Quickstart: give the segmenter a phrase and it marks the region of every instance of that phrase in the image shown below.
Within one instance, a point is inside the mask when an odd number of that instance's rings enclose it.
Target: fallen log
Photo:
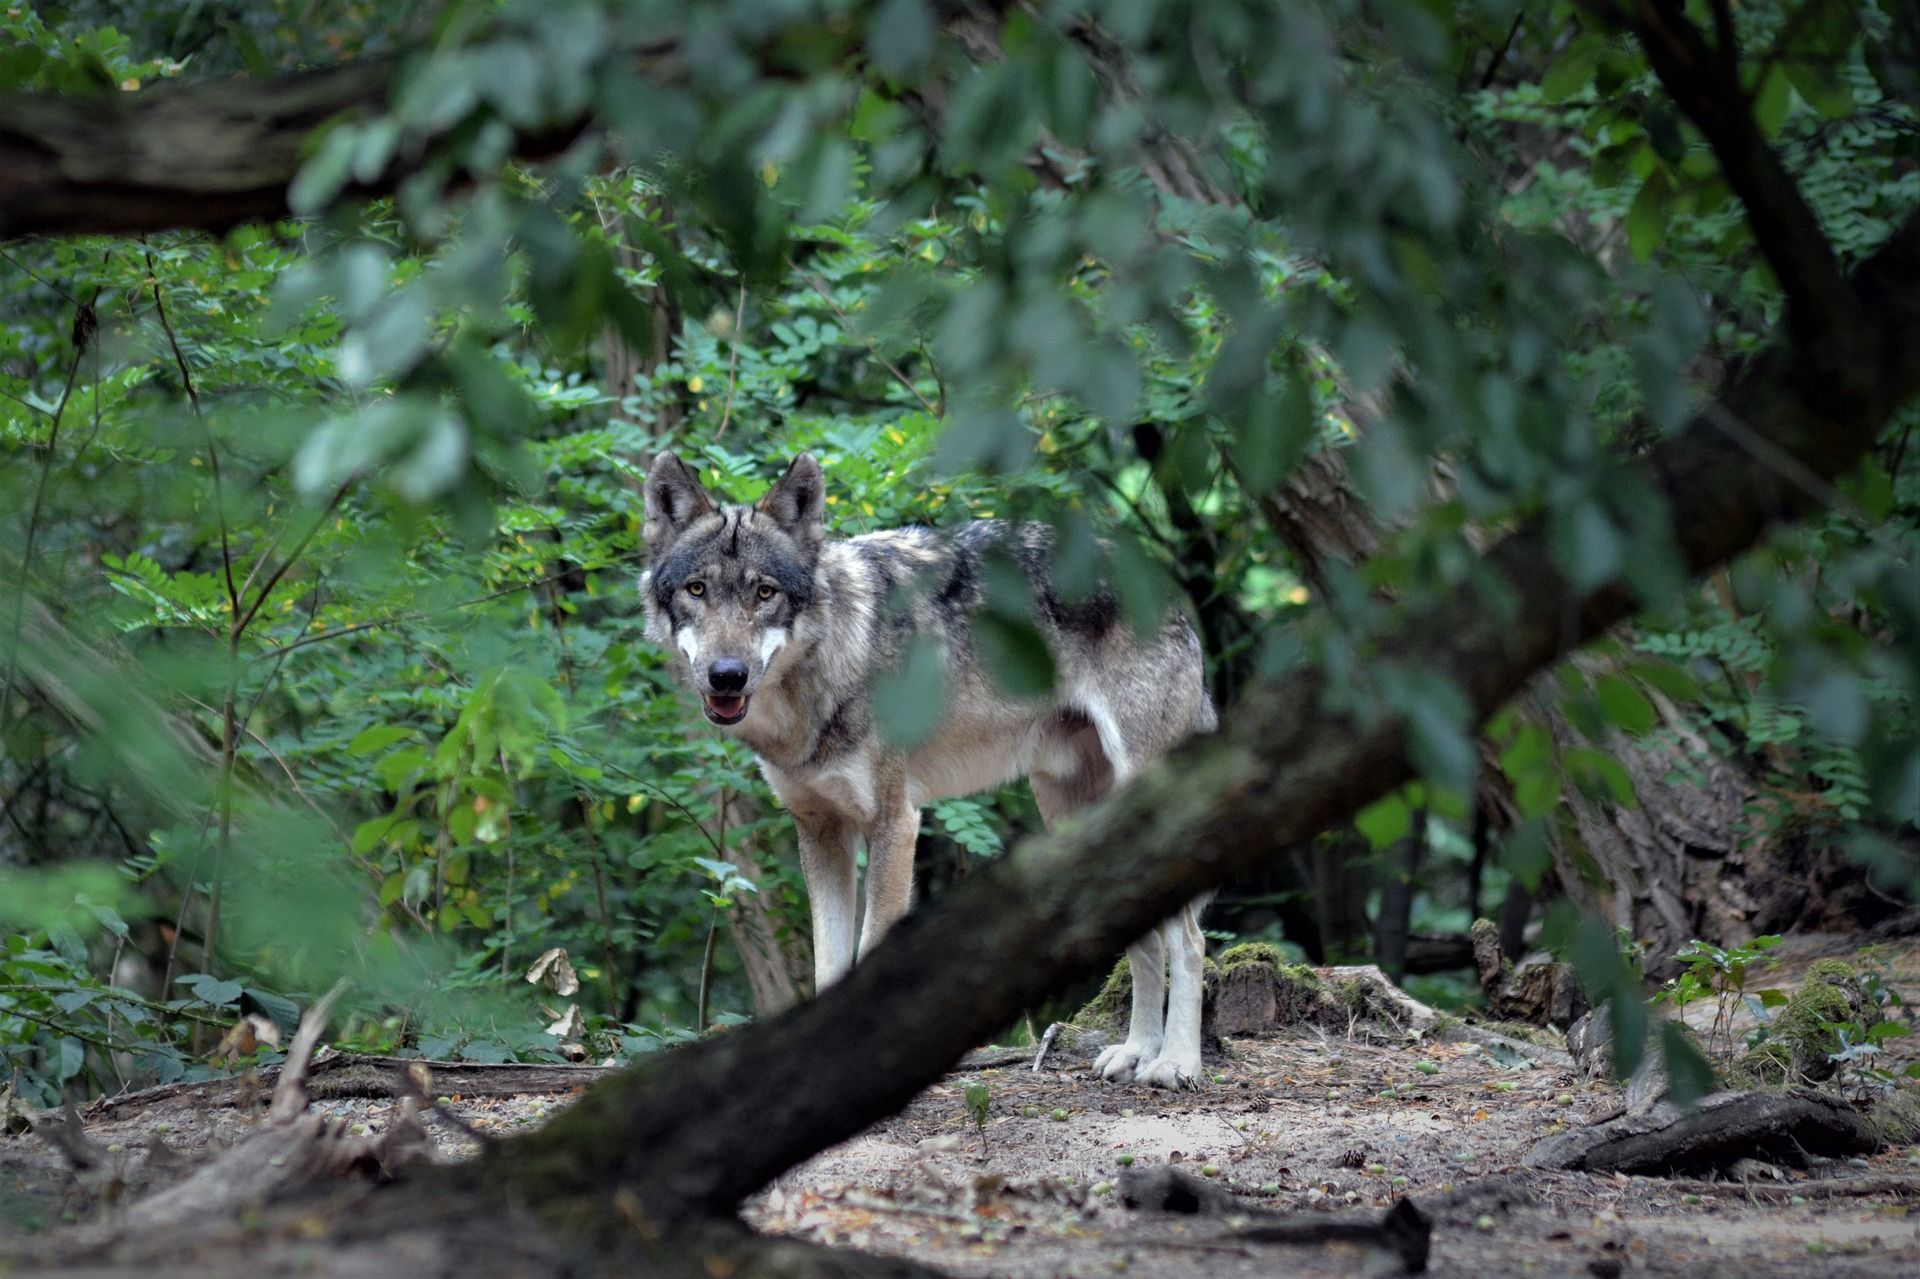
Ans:
[[[1868,1153],[1878,1144],[1866,1120],[1846,1101],[1814,1090],[1800,1089],[1784,1092],[1727,1092],[1714,1094],[1685,1109],[1664,1100],[1640,1112],[1630,1111],[1585,1129],[1546,1137],[1528,1151],[1525,1166],[1548,1169],[1654,1175],[1693,1174],[1724,1168],[1747,1158],[1804,1167],[1809,1156],[1836,1157]]]
[[[469,1098],[561,1094],[589,1086],[618,1071],[616,1067],[544,1063],[486,1063],[344,1053],[321,1047],[307,1068],[306,1085],[313,1097],[330,1100],[355,1097],[399,1098],[417,1093],[406,1078],[422,1069],[428,1072],[434,1095],[457,1095]],[[240,1106],[277,1082],[285,1064],[262,1066],[254,1075],[171,1083],[95,1099],[81,1109],[85,1119],[142,1109],[161,1102],[190,1098],[208,1107]]]

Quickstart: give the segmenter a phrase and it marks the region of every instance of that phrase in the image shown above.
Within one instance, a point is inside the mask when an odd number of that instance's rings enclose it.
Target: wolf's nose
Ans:
[[[725,658],[714,661],[709,667],[708,678],[710,687],[715,693],[730,694],[737,693],[744,689],[748,678],[748,669],[744,662],[738,659]]]

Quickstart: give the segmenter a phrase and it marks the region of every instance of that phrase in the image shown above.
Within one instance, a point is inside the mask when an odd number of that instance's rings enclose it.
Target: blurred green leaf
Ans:
[[[889,741],[908,751],[928,740],[944,715],[947,692],[946,658],[939,645],[931,637],[917,636],[907,646],[899,669],[876,678],[873,691],[873,711],[876,722]]]

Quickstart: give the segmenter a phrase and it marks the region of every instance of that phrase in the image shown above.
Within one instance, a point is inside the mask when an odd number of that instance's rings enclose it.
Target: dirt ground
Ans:
[[[1179,1096],[1103,1085],[1083,1068],[1035,1075],[1022,1066],[972,1072],[930,1089],[905,1112],[791,1172],[747,1206],[747,1218],[761,1229],[912,1257],[959,1275],[1092,1277],[1128,1273],[1171,1276],[1346,1275],[1372,1268],[1370,1258],[1335,1249],[1282,1248],[1231,1241],[1226,1219],[1147,1217],[1123,1208],[1108,1188],[1130,1155],[1134,1168],[1172,1161],[1246,1192],[1249,1207],[1376,1216],[1399,1196],[1411,1196],[1436,1216],[1431,1274],[1453,1276],[1651,1273],[1771,1276],[1920,1274],[1920,1155],[1903,1148],[1822,1175],[1908,1174],[1906,1193],[1791,1202],[1791,1187],[1675,1186],[1657,1179],[1537,1172],[1519,1166],[1534,1140],[1614,1110],[1620,1093],[1613,1085],[1578,1085],[1566,1070],[1503,1064],[1469,1045],[1386,1045],[1319,1036],[1232,1042],[1208,1089]],[[989,1088],[990,1108],[984,1135],[972,1125],[963,1094],[969,1079]]]
[[[1265,1209],[1365,1221],[1408,1195],[1435,1219],[1430,1272],[1438,1276],[1675,1274],[1778,1278],[1920,1275],[1920,1149],[1900,1148],[1803,1170],[1757,1170],[1747,1185],[1536,1171],[1521,1164],[1536,1139],[1604,1117],[1621,1104],[1617,1086],[1579,1082],[1563,1055],[1543,1048],[1535,1061],[1473,1044],[1385,1041],[1359,1027],[1352,1036],[1306,1031],[1229,1042],[1200,1092],[1173,1094],[1097,1081],[1084,1054],[1057,1053],[1038,1074],[1015,1052],[992,1054],[923,1093],[905,1111],[786,1174],[743,1208],[757,1229],[832,1245],[902,1255],[958,1275],[1037,1279],[1042,1276],[1335,1276],[1394,1272],[1380,1254],[1347,1246],[1294,1247],[1235,1239],[1241,1216],[1178,1217],[1127,1210],[1114,1187],[1124,1170],[1174,1163],[1242,1195],[1249,1214]],[[244,1088],[228,1084],[133,1105],[96,1107],[86,1129],[133,1194],[163,1183],[245,1133],[259,1108]],[[62,1159],[31,1135],[0,1136],[0,1237],[100,1213],[100,1173],[76,1182]],[[449,1109],[474,1128],[499,1134],[539,1124],[569,1099],[567,1093],[453,1098]],[[314,1102],[314,1108],[377,1132],[393,1114],[390,1100],[346,1097]],[[1789,987],[1823,947],[1802,941],[1750,985]],[[1896,986],[1920,992],[1920,944],[1890,955]],[[462,1158],[473,1144],[448,1123],[428,1118],[440,1157]],[[1883,1065],[1898,1069],[1920,1056],[1920,1035],[1897,1040]],[[985,1127],[969,1113],[968,1085],[986,1088]]]

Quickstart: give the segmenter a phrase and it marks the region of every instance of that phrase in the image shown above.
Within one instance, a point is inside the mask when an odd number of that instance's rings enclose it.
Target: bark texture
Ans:
[[[156,85],[136,93],[103,93],[93,98],[10,95],[0,99],[0,239],[41,232],[130,234],[176,225],[216,230],[287,215],[286,191],[302,160],[302,145],[312,130],[335,116],[383,108],[395,63],[377,57],[323,70],[263,79]]]
[[[1527,1165],[1540,1168],[1650,1175],[1706,1171],[1725,1168],[1745,1158],[1802,1166],[1809,1156],[1835,1157],[1868,1153],[1878,1145],[1866,1120],[1843,1100],[1808,1089],[1781,1093],[1753,1092],[1715,1094],[1686,1110],[1664,1102],[1646,1112],[1626,1114],[1592,1127],[1543,1139],[1527,1156]]]

